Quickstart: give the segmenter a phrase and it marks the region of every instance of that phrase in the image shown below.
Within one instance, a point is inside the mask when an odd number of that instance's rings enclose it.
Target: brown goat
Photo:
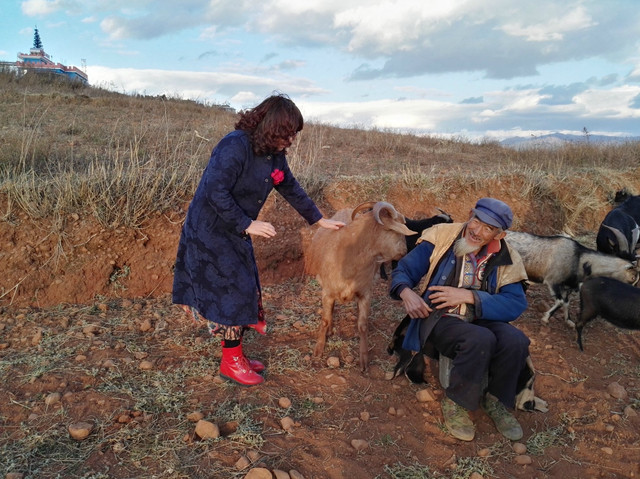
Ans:
[[[373,281],[381,263],[387,261],[400,259],[407,251],[405,236],[417,233],[406,228],[404,216],[398,213],[391,204],[383,202],[366,202],[353,209],[344,209],[337,212],[332,218],[347,223],[340,230],[319,229],[315,234],[307,251],[305,267],[307,274],[316,275],[322,289],[322,319],[313,356],[323,355],[327,337],[333,332],[333,313],[335,302],[357,301],[358,311],[357,326],[360,340],[359,351],[360,368],[364,371],[368,365],[368,319],[372,294]],[[372,210],[360,215],[357,214],[368,209]]]

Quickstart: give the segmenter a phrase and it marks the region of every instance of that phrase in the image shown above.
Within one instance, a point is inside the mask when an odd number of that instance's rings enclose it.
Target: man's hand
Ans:
[[[408,315],[412,318],[424,318],[428,317],[432,310],[423,299],[421,296],[416,293],[411,288],[406,287],[399,295],[403,302],[403,304]]]
[[[450,286],[431,286],[427,289],[434,292],[429,295],[429,298],[433,304],[436,304],[436,309],[452,308],[464,304],[474,304],[474,297],[472,291],[468,289],[452,287]]]

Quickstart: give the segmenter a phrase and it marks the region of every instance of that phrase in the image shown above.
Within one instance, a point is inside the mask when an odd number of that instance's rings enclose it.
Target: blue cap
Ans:
[[[487,224],[506,230],[511,226],[513,218],[513,214],[509,206],[503,202],[497,199],[487,197],[479,199],[472,210],[479,220]]]

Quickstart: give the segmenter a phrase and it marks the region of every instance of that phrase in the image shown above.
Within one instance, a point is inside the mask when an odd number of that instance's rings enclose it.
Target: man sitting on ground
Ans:
[[[407,314],[412,318],[403,343],[403,349],[420,352],[432,351],[453,359],[448,385],[441,403],[445,424],[452,435],[460,440],[471,441],[475,434],[475,427],[467,412],[482,406],[501,434],[511,440],[519,440],[524,435],[521,426],[509,410],[514,408],[518,376],[526,366],[530,341],[525,334],[510,323],[519,317],[527,307],[524,284],[527,277],[520,255],[505,242],[506,231],[512,224],[513,215],[509,206],[495,198],[482,198],[475,204],[466,223],[439,224],[424,231],[416,248],[404,257],[392,274],[391,297],[402,300]],[[421,296],[411,289],[421,283],[428,285]]]

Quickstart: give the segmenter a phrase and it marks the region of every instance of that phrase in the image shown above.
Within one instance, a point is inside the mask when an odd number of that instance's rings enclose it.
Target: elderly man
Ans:
[[[511,208],[502,201],[492,198],[482,198],[475,204],[466,223],[441,224],[425,230],[414,249],[401,260],[392,274],[391,297],[402,300],[406,313],[412,318],[404,339],[403,348],[408,350],[437,353],[453,359],[446,394],[441,403],[445,424],[453,436],[469,442],[475,436],[475,427],[467,412],[481,406],[492,419],[500,433],[512,441],[523,437],[522,428],[509,409],[514,409],[518,376],[525,367],[530,342],[526,335],[511,324],[527,307],[524,284],[527,277],[520,255],[503,240],[513,218]],[[412,289],[419,284],[428,285],[421,296]]]

